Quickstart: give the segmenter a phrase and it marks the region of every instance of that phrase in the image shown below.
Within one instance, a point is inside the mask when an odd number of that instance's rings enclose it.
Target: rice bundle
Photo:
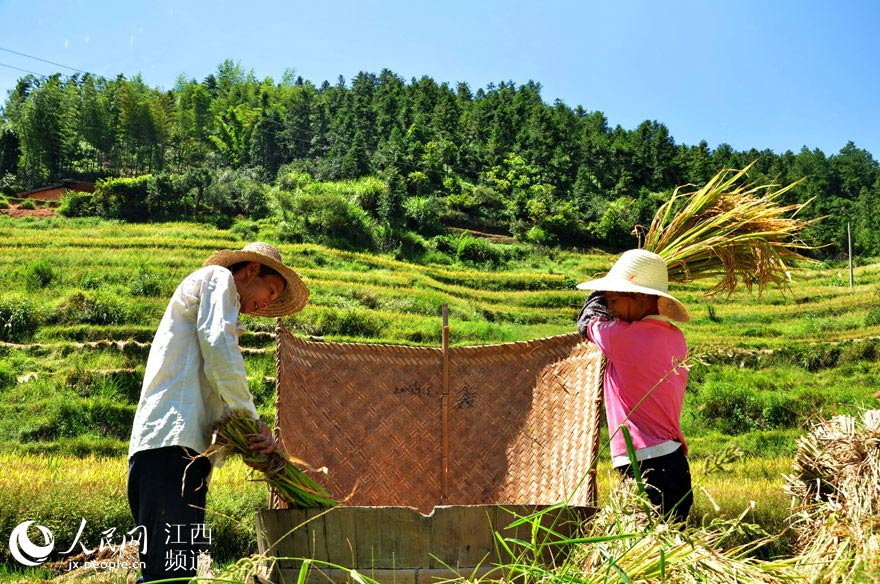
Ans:
[[[798,534],[799,563],[814,582],[850,582],[859,574],[880,577],[880,410],[872,410],[865,413],[861,422],[851,416],[838,416],[813,428],[811,432],[799,438],[791,475],[786,476],[785,490],[792,495],[794,529]]]
[[[649,229],[644,234],[643,248],[658,254],[667,262],[670,281],[680,282],[709,277],[722,278],[709,294],[731,293],[741,283],[751,291],[753,285],[757,285],[760,292],[768,283],[784,284],[788,276],[788,262],[807,259],[797,251],[812,248],[796,238],[801,230],[819,219],[803,220],[795,216],[807,204],[779,205],[779,198],[797,185],[800,180],[780,188],[772,184],[759,185],[741,182],[754,162],[741,170],[721,170],[701,188],[691,192],[681,192],[681,187],[676,188],[670,200],[659,208]]]
[[[260,421],[252,419],[247,413],[234,412],[215,423],[215,441],[207,455],[220,451],[241,456],[244,462],[261,471],[269,485],[287,505],[302,508],[323,508],[335,506],[337,503],[329,493],[299,467],[318,472],[303,461],[291,457],[281,451],[277,450],[268,455],[249,449],[249,438],[260,433]]]

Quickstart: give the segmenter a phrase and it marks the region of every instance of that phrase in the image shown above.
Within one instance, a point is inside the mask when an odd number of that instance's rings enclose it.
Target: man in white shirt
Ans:
[[[146,529],[146,553],[141,549],[142,581],[195,576],[198,554],[206,540],[204,509],[211,463],[207,457],[196,457],[210,445],[211,425],[228,410],[248,412],[255,419],[259,419],[248,385],[238,339],[242,331],[238,314],[278,317],[300,311],[308,300],[308,290],[297,273],[283,263],[278,249],[264,243],[252,243],[239,250],[220,250],[209,257],[200,268],[185,278],[174,292],[155,335],[146,366],[141,395],[134,420],[129,451],[128,499],[136,524]],[[251,438],[250,448],[268,455],[278,447],[270,429],[261,421],[262,434]]]

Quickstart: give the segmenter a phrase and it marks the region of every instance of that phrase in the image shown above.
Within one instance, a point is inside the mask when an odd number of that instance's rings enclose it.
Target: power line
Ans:
[[[25,69],[3,63],[0,63],[0,66],[8,67],[8,68],[16,70],[37,76],[42,78],[46,78],[48,76],[38,73]]]
[[[60,67],[81,73],[87,73],[89,72],[72,67],[51,61],[30,55],[9,49],[1,47],[0,46],[0,50],[28,58],[40,61]]]

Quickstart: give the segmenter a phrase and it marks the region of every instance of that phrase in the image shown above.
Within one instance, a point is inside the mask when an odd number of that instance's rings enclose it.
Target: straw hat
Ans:
[[[256,316],[278,317],[298,312],[305,306],[309,296],[309,291],[298,274],[283,263],[280,253],[274,246],[260,242],[255,242],[247,245],[242,250],[223,250],[215,252],[204,262],[203,266],[216,265],[228,267],[241,262],[257,262],[278,272],[286,281],[284,292],[270,305],[265,309],[253,312]]]
[[[691,320],[686,307],[678,300],[668,293],[668,273],[665,261],[657,254],[641,249],[633,249],[623,253],[606,275],[602,278],[577,284],[577,289],[616,292],[633,292],[658,296],[658,309],[660,314],[677,321],[686,322]]]

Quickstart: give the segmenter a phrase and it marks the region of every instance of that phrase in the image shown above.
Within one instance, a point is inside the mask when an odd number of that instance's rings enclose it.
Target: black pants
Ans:
[[[692,485],[689,464],[682,447],[670,454],[645,460],[639,462],[640,471],[650,502],[661,509],[664,517],[678,523],[685,523],[693,503]],[[631,464],[616,468],[623,475],[634,479],[633,470]]]
[[[205,524],[205,506],[207,491],[207,478],[211,469],[211,462],[206,458],[192,459],[198,454],[190,449],[174,446],[137,452],[129,461],[128,487],[127,491],[130,508],[136,524],[146,529],[146,554],[141,547],[140,561],[145,564],[140,581],[146,582],[167,578],[190,578],[196,575],[198,555],[210,541],[210,532]]]

